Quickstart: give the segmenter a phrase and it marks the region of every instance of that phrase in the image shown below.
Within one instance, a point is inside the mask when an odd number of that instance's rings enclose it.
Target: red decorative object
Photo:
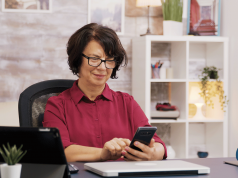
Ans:
[[[160,103],[157,103],[156,106],[156,110],[161,111],[175,111],[176,110],[176,106],[171,106],[171,104],[169,103],[162,103],[164,104]]]

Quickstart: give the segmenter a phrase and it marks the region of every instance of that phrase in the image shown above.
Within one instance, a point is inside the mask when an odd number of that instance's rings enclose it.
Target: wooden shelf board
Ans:
[[[153,123],[185,123],[186,121],[187,120],[178,119],[178,120],[164,119],[150,119],[150,121],[148,122]]]
[[[201,80],[199,79],[189,79],[189,82],[201,82]],[[215,81],[217,80],[212,79],[208,80],[211,82]],[[223,79],[219,79],[222,81],[223,83]]]
[[[211,119],[199,120],[195,120],[189,119],[188,122],[192,123],[197,122],[202,123],[207,122],[205,123],[214,122],[223,122],[225,121],[220,119],[220,120]]]
[[[150,79],[150,82],[186,82],[186,79]]]

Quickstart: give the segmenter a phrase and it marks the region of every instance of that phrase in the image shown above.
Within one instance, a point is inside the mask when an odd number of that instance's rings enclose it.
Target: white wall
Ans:
[[[238,147],[238,92],[238,39],[238,25],[237,21],[238,13],[237,6],[238,8],[238,1],[236,0],[222,0],[221,11],[221,36],[225,36],[229,37],[230,42],[229,43],[229,123],[228,121],[229,127],[229,156],[235,157],[236,150]]]
[[[0,102],[0,126],[19,126],[18,107],[18,101],[15,101],[11,102]]]

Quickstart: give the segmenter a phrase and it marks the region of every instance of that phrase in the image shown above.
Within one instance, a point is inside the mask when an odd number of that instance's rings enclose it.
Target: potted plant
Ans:
[[[183,34],[183,25],[182,21],[183,7],[183,1],[181,0],[161,0],[163,13],[163,17],[164,21],[163,22],[163,34],[166,36],[182,36]]]
[[[214,108],[214,104],[212,98],[213,96],[214,98],[217,94],[219,96],[219,100],[221,105],[221,109],[224,111],[225,111],[224,109],[228,103],[227,96],[224,95],[223,84],[219,79],[218,72],[221,69],[218,69],[214,66],[210,66],[212,67],[207,67],[203,68],[202,73],[201,77],[200,75],[199,77],[201,81],[200,85],[201,93],[199,93],[202,98],[203,98],[206,105],[211,106]],[[216,81],[209,81],[210,79],[214,79]]]
[[[20,178],[21,174],[21,169],[22,165],[21,164],[17,164],[22,158],[26,153],[28,151],[25,151],[24,154],[22,150],[21,150],[23,146],[22,144],[18,150],[15,144],[13,147],[10,147],[10,145],[11,144],[7,143],[8,149],[6,148],[4,144],[3,143],[3,147],[5,151],[5,153],[0,147],[0,153],[2,156],[5,162],[5,164],[2,164],[1,167],[1,178]]]

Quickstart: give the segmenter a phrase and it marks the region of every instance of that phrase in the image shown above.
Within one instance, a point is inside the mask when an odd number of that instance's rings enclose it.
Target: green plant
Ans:
[[[219,70],[221,70],[213,66],[209,67],[207,67],[203,68],[202,73],[201,77],[200,75],[199,77],[201,81],[200,85],[201,93],[199,93],[200,95],[204,100],[206,105],[211,106],[214,108],[214,103],[212,99],[213,96],[214,98],[217,94],[219,97],[219,101],[221,105],[221,109],[225,112],[224,108],[225,108],[228,103],[227,96],[224,95],[223,84],[224,83],[219,80],[218,71]],[[210,79],[214,79],[216,81],[209,81]]]
[[[163,12],[163,16],[164,20],[170,20],[180,22],[182,22],[183,6],[183,1],[181,0],[161,0]]]
[[[8,149],[6,148],[4,144],[3,143],[3,147],[5,151],[5,154],[1,148],[0,149],[0,153],[2,156],[5,162],[9,165],[14,165],[19,162],[26,153],[27,152],[26,150],[23,154],[23,150],[22,152],[21,149],[23,146],[22,144],[18,150],[15,144],[13,147],[10,147],[9,143],[7,143]]]

